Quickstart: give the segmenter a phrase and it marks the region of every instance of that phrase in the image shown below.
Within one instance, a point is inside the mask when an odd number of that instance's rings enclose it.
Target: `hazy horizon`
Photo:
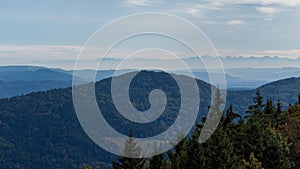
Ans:
[[[131,0],[107,2],[97,1],[90,3],[75,0],[71,3],[66,1],[46,1],[41,2],[31,1],[21,2],[7,1],[0,4],[0,37],[0,65],[30,65],[61,68],[66,69],[72,69],[82,48],[91,35],[106,24],[121,17],[140,12],[160,12],[178,16],[194,24],[209,38],[224,62],[224,68],[245,67],[263,68],[278,67],[300,67],[300,48],[298,44],[300,44],[300,19],[300,2],[293,0],[280,1],[274,0],[249,0],[241,1],[231,0],[193,1],[185,2],[178,0],[171,3],[163,0]],[[131,54],[130,50],[133,46],[143,47],[156,45],[173,52],[188,57],[192,54],[184,53],[179,45],[161,37],[138,37],[128,41],[124,44],[118,46],[108,57],[116,59],[123,58]],[[163,53],[155,53],[142,53],[135,58],[167,59],[171,57]],[[256,57],[258,61],[251,61],[249,66],[245,63],[235,62],[240,59],[246,59]],[[102,69],[107,69],[116,63],[111,62]],[[273,59],[263,60],[264,56],[276,57]],[[89,62],[96,62],[90,58],[84,58]],[[229,62],[227,56],[235,57]],[[191,38],[195,37],[185,32]],[[201,56],[207,54],[203,52]],[[86,68],[90,67],[87,63]],[[172,27],[166,28],[172,30]]]
[[[225,56],[227,57],[220,57],[225,70],[226,69],[231,69],[248,68],[259,69],[282,68],[300,68],[300,58],[292,58],[294,59],[267,56],[256,58],[258,57],[248,57],[246,58],[241,56],[239,57]],[[130,63],[126,65],[120,69],[141,69],[145,68],[150,64],[163,66],[164,65],[169,64],[168,70],[184,70],[187,68],[183,67],[174,66],[178,60],[174,59],[144,58],[146,59],[140,58],[136,59],[132,58],[134,59],[129,59],[125,60]],[[65,60],[59,62],[37,63],[24,63],[4,64],[0,64],[0,66],[38,66],[50,68],[57,68],[67,70],[74,70],[75,66],[76,60]],[[191,69],[215,69],[215,67],[205,68],[201,63],[199,64],[198,62],[194,63],[195,60],[201,62],[202,59],[206,62],[210,62],[213,66],[213,62],[217,60],[217,57],[201,56],[201,60],[197,57],[189,57],[182,59],[186,64],[190,66]],[[97,70],[116,70],[116,67],[122,62],[122,58],[106,58],[102,60],[101,67]],[[95,70],[95,68],[91,68],[87,66],[88,67],[76,68],[77,69],[91,69]],[[92,60],[86,60],[87,63]]]

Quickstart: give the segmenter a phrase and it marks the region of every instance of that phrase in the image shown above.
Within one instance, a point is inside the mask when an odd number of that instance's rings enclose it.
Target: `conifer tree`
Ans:
[[[215,94],[213,105],[210,106],[211,110],[216,114],[222,113],[222,110],[220,109],[221,107],[225,102],[223,98],[222,99],[222,94],[220,89],[218,88],[217,87]]]
[[[154,156],[150,159],[149,164],[149,169],[160,169],[163,165],[164,156],[163,154],[159,154],[159,155]]]
[[[230,105],[226,112],[225,116],[222,120],[222,123],[224,127],[230,127],[235,124],[233,123],[235,119],[239,118],[240,119],[242,118],[241,115],[237,114],[238,113],[233,112],[233,107],[231,103]]]
[[[162,166],[158,169],[171,169],[171,167],[170,162],[166,159],[165,158],[162,162]]]
[[[272,126],[276,126],[277,120],[276,122],[275,115],[275,108],[274,108],[272,99],[267,99],[266,103],[264,107],[264,113],[262,117],[263,117],[262,119],[265,124],[270,124]]]
[[[295,105],[297,106],[293,106],[289,107],[289,110],[285,111],[283,114],[285,120],[282,123],[278,128],[279,132],[284,136],[288,138],[289,143],[291,143],[291,156],[296,165],[295,168],[300,168],[300,129],[300,105]]]
[[[279,125],[280,124],[282,123],[282,117],[281,119],[282,111],[282,105],[279,99],[277,102],[277,105],[274,116],[275,120],[275,127],[277,128]]]
[[[177,169],[177,164],[180,152],[181,152],[183,146],[186,139],[184,139],[186,138],[182,139],[183,136],[179,135],[178,138],[178,140],[181,140],[178,144],[174,145],[174,146],[173,150],[169,150],[167,153],[168,157],[170,161],[171,167],[171,169]]]
[[[248,110],[245,112],[247,113],[251,116],[252,115],[261,115],[263,111],[264,104],[263,103],[263,99],[262,95],[261,95],[259,90],[257,90],[256,93],[256,97],[254,97],[253,102],[254,100],[254,104],[249,106]]]
[[[281,115],[282,113],[282,104],[280,100],[278,100],[277,103],[276,113],[277,115]]]
[[[289,146],[286,140],[268,124],[266,124],[267,120],[266,115],[265,117],[265,112],[272,112],[273,110],[270,99],[265,107],[266,110],[261,109],[261,106],[263,106],[262,99],[263,98],[258,92],[256,98],[254,99],[255,103],[252,107],[254,111],[255,110],[253,115],[252,115],[244,126],[244,132],[245,134],[243,139],[245,140],[240,147],[241,151],[239,152],[250,156],[251,153],[254,153],[256,158],[261,162],[264,168],[271,168],[275,169],[276,168],[281,169],[285,168],[287,169],[291,167],[290,159],[289,161],[288,157],[289,151]]]
[[[200,133],[201,125],[196,125],[196,126],[193,133],[191,137],[185,140],[179,154],[177,160],[178,158],[177,165],[177,169],[197,169],[202,166],[202,158],[204,154],[200,144],[198,141],[198,140]]]
[[[224,106],[225,102],[222,96],[221,90],[218,88],[216,88],[216,91],[213,100],[212,104],[209,107],[210,111],[206,118],[203,118],[202,122],[204,123],[204,119],[205,121],[205,127],[201,129],[201,133],[198,141],[202,142],[208,139],[213,133],[215,129],[216,125],[218,125],[220,121],[221,120],[222,120],[223,111],[222,108]]]
[[[273,115],[275,110],[274,108],[272,99],[267,99],[264,110],[264,113],[268,115]]]
[[[141,150],[137,143],[137,142],[134,141],[132,130],[131,129],[128,138],[125,143],[124,150],[124,155],[127,157],[119,156],[118,159],[119,162],[113,162],[112,164],[114,169],[142,169],[144,165],[145,161],[144,159],[140,158],[128,158],[128,156],[135,157],[139,157],[141,154]]]
[[[263,98],[261,94],[259,88],[256,92],[256,97],[254,99],[254,103],[256,103],[257,107],[258,110],[262,110],[263,104]]]

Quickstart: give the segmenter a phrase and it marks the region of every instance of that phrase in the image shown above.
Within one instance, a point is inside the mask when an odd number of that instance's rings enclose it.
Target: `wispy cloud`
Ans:
[[[17,64],[28,65],[36,65],[34,64],[54,67],[68,68],[70,68],[74,67],[74,64],[77,57],[81,48],[80,46],[63,46],[35,45],[2,45],[4,46],[0,46],[0,55],[1,65],[13,65]],[[65,60],[73,60],[73,62],[68,62],[66,66]]]
[[[189,14],[193,16],[198,16],[200,12],[200,10],[195,8],[187,8],[185,12],[185,13]]]
[[[278,14],[281,10],[277,8],[271,7],[263,7],[265,6],[256,8],[257,11],[261,13],[266,15],[266,18],[265,19],[269,21],[273,20],[274,15]]]
[[[0,53],[14,53],[29,52],[37,54],[49,53],[56,54],[64,53],[66,52],[74,54],[75,52],[77,55],[81,48],[80,46],[68,46],[50,45],[1,45],[0,48]]]
[[[126,0],[126,2],[125,0],[126,4],[134,6],[150,6],[157,5],[158,2],[157,1],[145,0]]]
[[[67,69],[74,69],[75,62],[81,48],[80,46],[37,46],[39,45],[31,46],[17,46],[12,45],[8,46],[0,46],[0,53],[1,65],[37,65],[49,67],[57,67]],[[146,51],[138,53],[138,55],[132,57],[127,60],[126,64],[124,64],[125,68],[130,68],[130,66],[143,67],[151,65],[159,67],[163,67],[167,64],[168,69],[179,69],[177,62],[170,62],[170,60],[174,60],[174,57],[169,55],[168,53],[163,53],[159,51],[153,51]],[[231,56],[234,57],[242,57],[246,58],[251,56],[258,57],[270,56],[271,57],[277,56],[280,58],[284,58],[295,59],[300,58],[300,49],[286,50],[270,50],[252,51],[248,52],[231,49],[229,50],[217,50],[221,57]],[[117,67],[120,64],[120,60],[122,60],[132,52],[128,51],[115,51],[108,57],[112,59],[105,60],[104,65],[103,63],[101,69],[108,69]],[[82,64],[80,68],[90,68],[91,62],[99,61],[99,57],[97,60],[93,60],[97,55],[90,58],[89,57],[81,59]],[[192,62],[188,64],[198,67],[200,65]],[[264,67],[266,63],[262,63],[257,65],[259,67]],[[192,56],[187,54],[185,60]],[[183,55],[178,53],[174,52],[174,54]],[[291,61],[294,65],[298,64]],[[231,63],[226,63],[230,66]]]
[[[296,58],[300,58],[300,49],[294,49],[290,50],[268,50],[257,52],[259,54],[263,54],[271,56],[276,56],[288,58],[294,59]]]
[[[241,25],[246,23],[246,21],[240,20],[230,20],[225,23],[228,25]]]
[[[181,10],[188,14],[191,14],[193,16],[199,17],[202,11],[203,12],[209,10],[217,10],[221,9],[216,6],[209,4],[198,4],[193,3],[185,5],[184,10]]]
[[[276,13],[280,12],[280,10],[272,7],[260,7],[256,8],[256,10],[264,14],[271,15],[278,14]]]
[[[281,5],[291,7],[300,6],[300,1],[298,0],[214,0],[210,3],[213,4],[216,6],[223,6],[229,4],[251,4],[264,5]]]
[[[212,25],[216,24],[216,22],[211,20],[202,20],[204,21],[199,21],[205,24]]]
[[[195,5],[196,8],[203,9],[215,10],[219,10],[220,8],[218,6],[208,3],[210,4],[204,4],[206,5],[202,4],[199,4]]]

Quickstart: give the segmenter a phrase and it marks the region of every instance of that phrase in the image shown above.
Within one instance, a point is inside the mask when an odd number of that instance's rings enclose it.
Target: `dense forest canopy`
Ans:
[[[192,133],[167,153],[148,159],[142,160],[143,165],[138,166],[153,168],[208,168],[238,168],[242,166],[246,168],[292,168],[299,167],[299,117],[300,107],[297,99],[299,90],[299,78],[290,78],[260,87],[258,93],[254,90],[241,92],[227,92],[227,101],[228,105],[220,124],[218,128],[209,140],[202,144],[198,144],[198,137],[202,127],[210,100],[210,84],[197,80],[200,91],[201,102],[198,120]],[[92,142],[82,129],[77,119],[73,106],[71,88],[57,89],[44,92],[37,92],[26,95],[0,100],[0,160],[1,168],[66,168],[99,167],[103,169],[112,167],[112,161],[122,166],[128,159],[121,159],[105,151]],[[170,106],[164,116],[150,126],[141,127],[137,128],[134,123],[123,122],[121,128],[118,124],[119,115],[115,110],[111,101],[109,87],[112,79],[108,78],[96,83],[96,93],[98,103],[106,101],[102,108],[107,120],[119,131],[127,135],[131,128],[133,137],[151,136],[157,134],[146,129],[152,127],[155,132],[166,129],[171,123],[175,115],[176,106]],[[144,72],[143,76],[135,81],[132,86],[132,102],[141,110],[145,110],[150,105],[145,94],[138,92],[145,87],[141,84],[153,86],[160,85],[170,96],[168,101],[170,105],[176,105],[176,101],[172,95],[174,88],[170,87],[171,83],[164,80],[162,72]],[[144,132],[144,135],[136,135]]]

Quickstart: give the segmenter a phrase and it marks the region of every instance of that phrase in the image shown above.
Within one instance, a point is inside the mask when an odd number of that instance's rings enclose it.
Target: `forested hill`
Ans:
[[[82,130],[73,107],[71,88],[57,89],[44,92],[38,92],[12,98],[0,100],[0,160],[1,168],[29,168],[33,169],[38,168],[79,168],[85,164],[93,165],[100,162],[102,168],[106,168],[110,166],[111,161],[117,157],[96,146]],[[147,110],[150,106],[147,93],[152,89],[157,87],[165,91],[168,100],[167,107],[162,117],[158,118],[155,122],[140,126],[137,124],[129,122],[122,118],[113,105],[110,94],[111,77],[96,83],[96,90],[97,100],[103,114],[108,122],[117,130],[125,134],[132,128],[139,133],[145,133],[139,136],[151,136],[167,129],[172,123],[177,116],[180,101],[178,91],[178,87],[173,79],[167,73],[142,71],[138,75],[131,84],[130,90],[133,104],[140,110]],[[292,78],[265,85],[260,88],[264,97],[275,97],[287,103],[296,101],[297,94],[300,90],[300,78]],[[250,91],[236,92],[228,92],[228,96],[227,103],[232,102],[236,107],[242,111],[249,103],[255,95],[255,90]],[[210,85],[202,81],[198,80],[201,98],[200,113],[204,115],[210,102]],[[188,80],[191,80],[188,77],[182,76]],[[149,128],[154,129],[149,132]]]
[[[58,168],[63,169],[78,168],[84,164],[94,164],[98,162],[103,162],[110,164],[116,157],[100,148],[90,140],[81,128],[76,116],[73,106],[71,88],[64,89],[56,89],[45,92],[38,92],[12,98],[0,100],[0,145],[1,155],[0,159],[1,167],[6,168]],[[147,92],[151,89],[158,87],[165,91],[168,99],[167,109],[162,117],[153,122],[137,128],[138,124],[131,123],[121,118],[112,103],[110,95],[110,88],[111,78],[105,79],[96,84],[96,89],[97,99],[102,111],[108,122],[119,131],[127,135],[130,128],[138,129],[134,132],[144,132],[146,136],[154,135],[170,126],[176,117],[177,111],[180,106],[178,96],[178,87],[172,78],[167,74],[159,72],[141,72],[131,85],[133,96],[133,103],[138,109],[143,110],[148,109],[149,105]],[[210,94],[205,91],[209,91],[209,84],[198,80],[198,85],[203,89],[202,96],[202,109],[207,109]],[[149,128],[154,129],[149,132]],[[188,77],[183,77],[189,79]]]
[[[63,88],[70,87],[72,83],[72,76],[66,72],[60,71],[61,70],[50,69],[42,67],[26,66],[0,66],[0,98],[6,98],[15,96],[20,95],[28,94],[32,92],[41,91],[45,91],[56,88]]]
[[[249,105],[253,103],[253,99],[255,95],[257,89],[261,92],[262,96],[266,99],[272,99],[276,103],[279,99],[280,100],[283,106],[283,108],[287,108],[289,104],[293,104],[297,102],[297,97],[300,91],[300,77],[296,78],[297,77],[291,77],[293,78],[284,79],[269,83],[262,86],[254,90],[240,91],[230,91],[228,92],[227,103],[231,103],[234,105],[234,109],[240,113],[243,114],[246,109],[247,111],[248,105]]]

